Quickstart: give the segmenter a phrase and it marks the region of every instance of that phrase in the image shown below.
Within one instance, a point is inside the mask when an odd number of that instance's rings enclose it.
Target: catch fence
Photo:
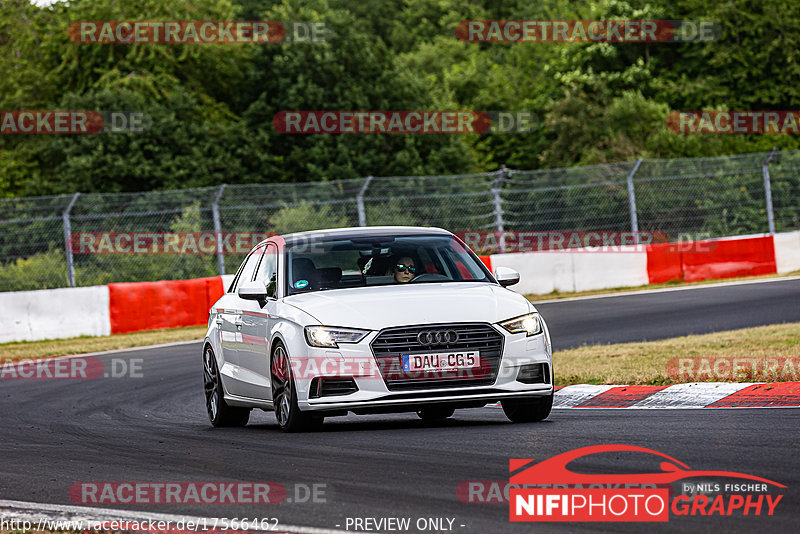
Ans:
[[[231,253],[219,244],[193,253],[135,253],[80,250],[78,235],[124,237],[125,251],[134,249],[128,241],[131,235],[212,234],[280,233],[345,226],[404,225],[439,226],[455,232],[599,231],[620,232],[653,232],[672,240],[778,232],[800,228],[800,151],[774,152],[703,158],[651,159],[578,167],[538,170],[501,169],[485,173],[439,176],[371,177],[308,183],[229,185],[192,189],[110,194],[84,193],[42,197],[0,199],[0,291],[95,285],[116,282],[193,278],[235,272],[244,255],[238,249]]]

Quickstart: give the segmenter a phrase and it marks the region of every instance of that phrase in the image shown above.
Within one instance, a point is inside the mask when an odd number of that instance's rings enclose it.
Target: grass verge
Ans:
[[[800,323],[787,323],[709,334],[688,336],[657,341],[620,344],[587,346],[554,353],[555,385],[584,384],[643,384],[658,385],[699,381],[791,381],[800,379],[800,370],[796,367],[800,359]],[[708,358],[711,364],[710,373],[697,373],[702,367],[695,365],[693,378],[684,373],[679,377],[668,372],[667,366],[672,358]],[[747,359],[746,370],[740,371],[726,380],[723,376],[733,360],[738,358]],[[761,372],[768,360],[779,361],[778,374]],[[719,373],[714,373],[712,358],[725,358],[729,366],[721,365]],[[787,357],[793,365],[788,369],[783,366]],[[757,374],[751,373],[754,360],[757,366]]]
[[[202,326],[182,328],[147,331],[98,337],[84,336],[66,339],[23,342],[15,342],[0,344],[0,360],[4,361],[52,357],[120,349],[182,341],[202,340],[208,327]]]
[[[663,283],[638,286],[624,287],[573,292],[554,291],[546,294],[531,294],[525,295],[527,299],[533,302],[544,300],[550,300],[563,299],[584,296],[588,296],[608,294],[666,288],[699,286],[716,283],[790,277],[800,275],[800,270],[787,273],[720,279],[712,279],[694,282],[687,282],[675,281]]]
[[[764,369],[766,360],[780,360],[782,376],[758,375],[740,371],[733,381],[761,381],[800,380],[800,323],[782,324],[648,342],[587,346],[554,353],[555,385],[586,384],[641,384],[660,385],[696,381],[727,381],[714,374],[677,377],[668,373],[667,366],[672,358],[726,358],[729,362],[737,358],[745,358],[749,367],[754,360],[760,362],[758,369]],[[4,361],[52,357],[135,347],[173,342],[199,340],[205,335],[206,326],[150,331],[99,337],[86,336],[68,339],[0,344],[0,360]],[[789,374],[784,371],[783,362],[788,358],[794,362]]]

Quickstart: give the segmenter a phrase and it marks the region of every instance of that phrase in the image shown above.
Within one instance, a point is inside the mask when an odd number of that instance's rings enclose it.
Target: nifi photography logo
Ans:
[[[784,496],[779,489],[787,486],[764,478],[731,471],[695,470],[676,459],[657,451],[637,446],[612,444],[586,447],[567,452],[537,463],[530,459],[511,459],[509,463],[510,477],[509,520],[515,522],[668,522],[671,513],[675,516],[772,516]],[[593,454],[629,452],[645,453],[660,457],[660,472],[640,474],[584,474],[567,469],[567,464]],[[700,479],[700,482],[681,482],[686,479]],[[680,491],[674,491],[676,483]]]

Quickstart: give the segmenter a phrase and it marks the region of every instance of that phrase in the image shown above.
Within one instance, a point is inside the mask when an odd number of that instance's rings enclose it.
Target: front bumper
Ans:
[[[468,386],[461,383],[456,387],[445,387],[446,380],[442,382],[442,387],[396,391],[388,388],[371,349],[371,344],[380,332],[372,332],[358,344],[340,344],[339,349],[324,349],[307,347],[308,357],[292,364],[296,366],[294,374],[297,388],[299,408],[303,411],[351,411],[367,413],[371,411],[412,411],[424,405],[441,404],[460,406],[478,406],[508,398],[546,396],[553,394],[552,352],[546,325],[543,333],[528,337],[524,334],[511,334],[493,325],[494,329],[503,337],[503,348],[496,376],[492,383]],[[333,379],[352,378],[358,389],[353,393],[316,397],[317,379]],[[517,380],[520,367],[544,363],[545,375],[540,383],[524,383]],[[302,369],[305,362],[313,362],[312,369]]]

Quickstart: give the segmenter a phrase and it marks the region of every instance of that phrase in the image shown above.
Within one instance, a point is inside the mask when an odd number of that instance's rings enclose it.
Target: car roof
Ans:
[[[449,231],[436,227],[392,226],[367,226],[365,227],[351,227],[317,230],[285,234],[282,236],[285,242],[288,243],[299,240],[306,240],[318,238],[328,239],[333,238],[340,238],[350,236],[357,237],[386,236],[399,237],[397,236],[424,235],[452,235]],[[276,236],[273,236],[268,239],[261,242],[263,243],[270,240],[274,240]]]

